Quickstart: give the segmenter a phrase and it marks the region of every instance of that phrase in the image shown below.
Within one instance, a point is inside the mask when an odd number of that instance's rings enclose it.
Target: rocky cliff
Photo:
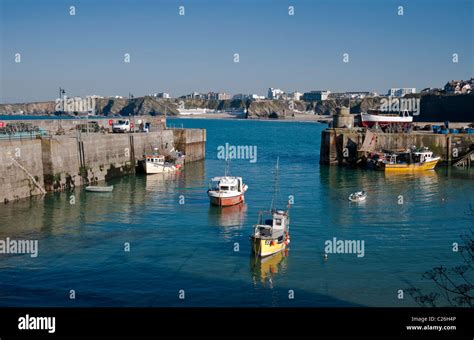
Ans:
[[[474,93],[469,94],[455,95],[425,95],[421,97],[421,104],[420,115],[415,117],[415,121],[424,122],[442,122],[446,121],[457,122],[474,122]]]
[[[436,95],[431,94],[408,96],[406,98],[415,97],[420,99],[420,115],[414,116],[414,120],[420,122],[442,122],[447,120],[453,122],[474,122],[474,93],[469,94],[455,95],[440,94]],[[382,104],[382,97],[368,97],[363,99],[331,99],[309,103],[303,102],[295,102],[294,108],[299,111],[311,111],[319,115],[335,115],[337,107],[344,106],[350,106],[351,113],[355,113],[366,112],[371,109],[376,110],[380,109]],[[295,111],[290,109],[288,102],[280,101],[268,101],[251,102],[248,112],[248,118],[281,118],[290,115]]]
[[[283,118],[297,112],[304,112],[310,109],[307,102],[299,101],[289,102],[277,100],[266,100],[262,101],[255,101],[251,102],[248,108],[247,114],[247,118]]]
[[[179,113],[176,103],[170,100],[162,100],[146,96],[148,97],[142,97],[130,99],[110,98],[98,99],[96,103],[96,114],[105,116],[114,115],[130,116],[133,115],[175,115]]]
[[[37,102],[29,103],[7,104],[0,104],[0,115],[46,115],[54,113],[55,109],[55,102]]]

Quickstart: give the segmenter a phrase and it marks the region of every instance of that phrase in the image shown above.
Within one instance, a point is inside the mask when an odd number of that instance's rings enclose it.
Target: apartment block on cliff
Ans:
[[[464,94],[471,93],[471,92],[474,87],[474,78],[469,79],[471,80],[452,80],[449,82],[444,86],[444,90],[448,93],[453,94]]]

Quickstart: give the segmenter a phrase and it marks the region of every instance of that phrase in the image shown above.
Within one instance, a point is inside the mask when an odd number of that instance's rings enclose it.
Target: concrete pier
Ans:
[[[202,129],[163,129],[158,131],[146,133],[126,133],[122,134],[100,133],[55,135],[35,139],[11,140],[0,140],[0,202],[7,202],[43,193],[42,187],[47,191],[55,191],[73,189],[77,186],[86,185],[111,178],[134,174],[139,160],[143,160],[143,155],[157,147],[168,148],[174,147],[186,155],[186,162],[198,161],[205,158],[206,131]],[[49,123],[57,127],[56,123]]]
[[[333,127],[338,128],[353,128],[354,124],[354,115],[351,115],[348,107],[339,107],[338,109],[337,107],[336,115],[333,116]]]
[[[413,146],[422,147],[428,147],[437,156],[441,156],[441,163],[448,164],[468,153],[470,149],[474,144],[474,134],[436,134],[428,132],[413,132],[409,133],[375,133],[375,149],[380,150],[384,149],[386,150],[405,149]],[[320,164],[337,165],[352,164],[362,157],[364,153],[358,150],[360,150],[365,138],[366,130],[361,128],[357,129],[331,128],[323,131],[321,135],[320,160]]]

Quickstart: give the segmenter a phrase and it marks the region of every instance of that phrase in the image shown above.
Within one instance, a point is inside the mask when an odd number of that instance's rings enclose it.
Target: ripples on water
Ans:
[[[470,225],[466,212],[473,199],[473,172],[442,169],[424,174],[394,174],[319,166],[320,131],[325,127],[319,124],[240,121],[181,120],[185,127],[202,127],[207,129],[207,161],[189,164],[184,171],[175,175],[139,176],[114,180],[114,193],[92,194],[79,190],[75,191],[76,205],[69,204],[70,193],[53,194],[0,207],[0,238],[39,239],[39,257],[0,255],[0,305],[78,306],[338,306],[357,305],[380,306],[414,306],[409,297],[397,301],[395,292],[412,284],[429,289],[432,285],[420,279],[423,272],[437,265],[460,264],[458,255],[451,252],[451,246]],[[296,200],[291,212],[291,246],[287,254],[279,254],[262,262],[251,258],[248,237],[257,218],[258,210],[269,207],[272,194],[273,171],[277,157],[280,157],[282,202],[291,194]],[[231,174],[243,176],[249,187],[245,205],[221,209],[209,206],[206,194],[208,178],[224,174],[224,161],[217,159],[217,146],[226,144],[258,146],[257,161],[255,165],[243,159],[231,162]],[[365,256],[330,254],[327,260],[323,259],[324,242],[333,238],[365,240]],[[368,192],[368,200],[359,204],[350,203],[346,198],[350,193],[362,189]],[[76,301],[67,300],[69,289],[76,289]],[[187,293],[184,301],[177,298],[180,288]],[[131,252],[124,252],[124,242],[130,242]],[[288,300],[289,289],[295,291],[295,299]],[[397,204],[401,194],[404,204]],[[236,242],[241,251],[234,252]]]

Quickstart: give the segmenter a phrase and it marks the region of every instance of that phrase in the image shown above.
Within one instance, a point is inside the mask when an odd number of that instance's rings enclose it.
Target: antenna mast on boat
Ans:
[[[277,162],[275,171],[274,188],[273,196],[272,198],[271,209],[272,213],[275,209],[275,206],[279,191],[279,157],[277,157]]]
[[[225,173],[224,175],[225,177],[230,176],[230,158],[227,158],[226,156],[226,160]]]

